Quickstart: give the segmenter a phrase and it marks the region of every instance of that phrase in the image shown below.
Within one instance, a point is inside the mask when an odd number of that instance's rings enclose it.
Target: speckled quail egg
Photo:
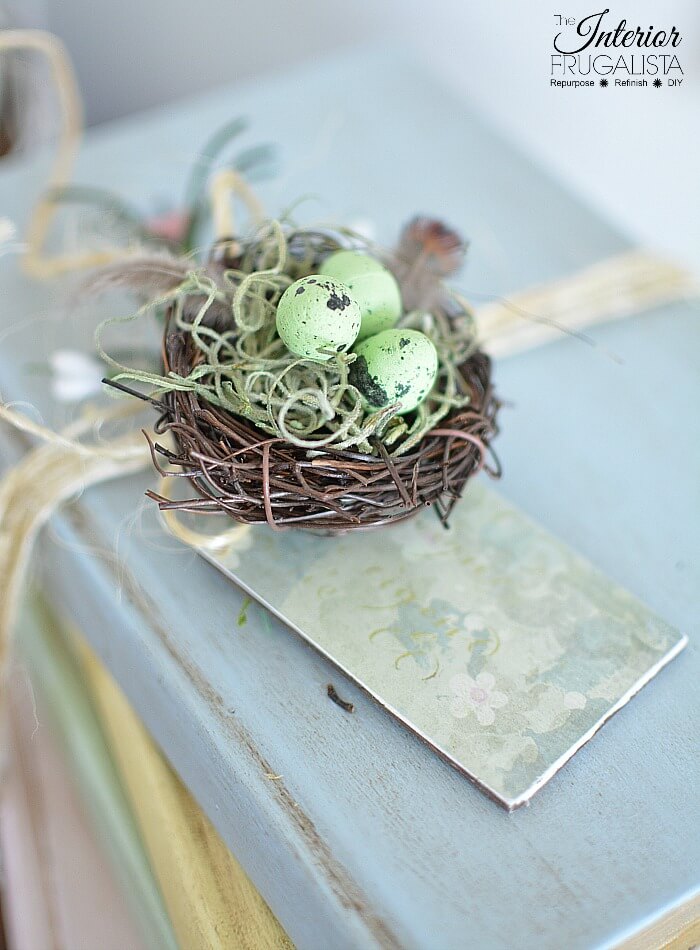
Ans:
[[[438,367],[438,358],[435,346],[425,334],[417,330],[396,328],[383,331],[357,344],[353,351],[358,358],[350,366],[350,381],[361,393],[369,411],[375,411],[389,405],[399,403],[398,413],[403,414],[415,409],[428,395],[436,378]]]
[[[330,255],[321,265],[321,273],[345,284],[350,290],[360,307],[362,319],[358,340],[362,340],[394,326],[402,312],[402,305],[399,287],[395,278],[378,260],[366,254],[349,250],[341,250]]]
[[[349,350],[356,339],[361,325],[361,314],[359,306],[346,285],[327,276],[316,274],[301,278],[287,288],[278,302],[276,324],[279,335],[289,350],[300,357],[317,361],[328,361],[334,354]]]

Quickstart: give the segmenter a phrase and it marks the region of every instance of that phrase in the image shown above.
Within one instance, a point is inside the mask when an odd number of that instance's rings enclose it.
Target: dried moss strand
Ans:
[[[427,330],[438,351],[439,373],[432,393],[411,417],[397,417],[391,407],[369,414],[357,389],[349,382],[348,369],[353,355],[340,354],[324,363],[300,359],[289,353],[276,335],[276,307],[281,294],[298,275],[300,267],[310,273],[328,248],[347,245],[349,232],[302,231],[271,221],[263,224],[243,247],[241,258],[215,279],[202,269],[191,271],[177,287],[145,305],[132,316],[105,321],[97,331],[98,350],[117,372],[116,380],[127,380],[154,387],[155,393],[191,392],[204,401],[245,418],[264,431],[301,448],[328,447],[377,454],[376,439],[381,439],[393,458],[411,451],[437,423],[454,410],[468,405],[471,395],[457,368],[476,347],[472,315],[456,296],[448,303],[461,314],[456,321],[441,309],[429,314],[418,312],[407,314],[400,325]],[[107,355],[101,341],[104,329],[111,324],[127,322],[169,304],[173,330],[189,337],[197,354],[187,375],[150,373],[125,367]],[[221,327],[221,308],[230,314],[230,323]]]

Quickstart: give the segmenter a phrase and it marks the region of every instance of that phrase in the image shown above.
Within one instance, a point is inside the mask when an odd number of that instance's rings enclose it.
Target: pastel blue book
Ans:
[[[225,553],[201,553],[319,651],[492,798],[511,810],[527,802],[596,731],[684,648],[687,638],[649,611],[644,605],[479,482],[455,508],[447,531],[431,511],[394,527],[330,538],[298,531],[275,532],[264,526],[243,526]]]

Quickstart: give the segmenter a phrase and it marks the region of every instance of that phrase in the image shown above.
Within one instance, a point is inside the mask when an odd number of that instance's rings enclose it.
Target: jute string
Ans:
[[[130,431],[109,441],[85,441],[91,432],[113,421],[121,421],[136,412],[136,408],[120,406],[99,412],[86,412],[74,425],[60,433],[37,423],[10,406],[0,405],[0,419],[13,429],[39,439],[41,444],[27,452],[21,461],[6,472],[0,483],[0,671],[4,696],[10,647],[24,587],[24,581],[36,538],[40,530],[63,502],[81,495],[90,486],[136,473],[149,467],[151,459],[149,447],[141,431]],[[172,534],[187,545],[214,550],[226,549],[250,529],[240,525],[214,535],[200,533],[181,522],[173,511],[164,511],[163,518]],[[158,491],[165,497],[169,496],[171,480],[163,478]]]
[[[40,425],[12,407],[0,404],[0,421],[42,443],[28,452],[20,463],[6,473],[0,484],[0,678],[4,692],[8,655],[25,576],[35,538],[43,525],[63,502],[82,493],[87,487],[148,468],[151,454],[141,432],[131,431],[110,441],[90,439],[90,432],[126,413],[123,408],[84,414],[77,423],[60,434]],[[601,321],[619,318],[696,294],[697,285],[685,271],[647,251],[637,250],[604,261],[569,277],[487,304],[477,310],[477,322],[486,350],[500,356],[545,342],[563,331],[575,332]],[[70,61],[59,42],[48,34],[31,31],[0,32],[0,49],[29,49],[45,53],[52,67],[65,120],[50,184],[54,189],[68,181],[82,125],[82,109]],[[25,268],[37,277],[50,277],[71,269],[92,266],[125,254],[124,249],[77,257],[47,257],[42,250],[55,208],[42,196],[30,221]],[[242,199],[253,219],[261,217],[261,206],[248,186],[232,171],[215,176],[211,190],[213,216],[218,237],[234,239],[233,196]],[[195,532],[170,511],[162,514],[171,533],[190,546],[222,549],[245,536],[250,527],[238,526],[214,536]],[[167,498],[169,488],[164,479],[159,492]]]
[[[20,604],[24,579],[37,533],[63,501],[82,493],[90,485],[127,475],[146,467],[151,456],[140,432],[130,432],[107,443],[87,443],[79,440],[97,421],[86,414],[75,426],[63,433],[57,433],[32,421],[25,415],[7,406],[0,405],[0,419],[16,430],[39,438],[42,443],[27,453],[22,460],[7,472],[0,483],[0,669],[3,673],[3,688],[7,669],[8,649]],[[100,423],[110,420],[109,412],[100,415]]]
[[[130,432],[111,441],[87,442],[82,439],[97,423],[104,424],[125,411],[103,410],[98,416],[86,415],[73,427],[60,434],[38,424],[17,410],[0,404],[0,419],[12,428],[38,438],[43,444],[29,451],[21,462],[7,472],[0,482],[0,670],[5,670],[8,648],[17,614],[25,573],[36,536],[51,514],[65,501],[97,483],[129,475],[150,465],[150,453],[142,432]],[[476,312],[485,314],[484,324],[492,328],[493,351],[503,354],[537,345],[557,333],[556,324],[579,329],[610,318],[620,317],[688,296],[695,288],[686,272],[642,251],[609,260],[568,278],[521,293]],[[182,522],[173,511],[165,511],[162,516],[172,534],[190,546],[223,550],[251,528],[241,525],[216,535],[200,534]],[[545,313],[553,326],[522,327],[522,317],[517,318],[514,332],[503,331],[504,325],[513,327],[513,313]],[[162,479],[158,492],[167,498],[172,480]]]
[[[647,249],[637,248],[625,253],[602,260],[576,273],[480,306],[476,312],[478,335],[484,349],[494,357],[506,356],[559,338],[563,331],[573,334],[600,323],[622,318],[673,302],[692,298],[698,291],[697,281],[687,270]]]
[[[20,51],[41,54],[48,63],[57,93],[61,121],[56,151],[46,187],[34,208],[27,229],[27,250],[23,262],[26,273],[39,278],[49,278],[68,271],[97,266],[107,263],[123,252],[116,249],[75,255],[46,256],[44,247],[56,209],[50,195],[65,185],[70,179],[82,135],[83,125],[83,107],[72,63],[64,45],[52,34],[38,30],[0,30],[0,52]]]

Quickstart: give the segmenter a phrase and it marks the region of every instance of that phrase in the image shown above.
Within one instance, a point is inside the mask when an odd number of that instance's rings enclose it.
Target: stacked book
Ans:
[[[0,824],[6,866],[7,932],[13,950],[36,950],[40,948],[164,950],[228,947],[253,948],[291,948],[292,944],[249,879],[155,745],[117,685],[76,630],[62,624],[36,596],[25,605],[19,638],[21,648],[12,672],[9,703],[10,761]]]

